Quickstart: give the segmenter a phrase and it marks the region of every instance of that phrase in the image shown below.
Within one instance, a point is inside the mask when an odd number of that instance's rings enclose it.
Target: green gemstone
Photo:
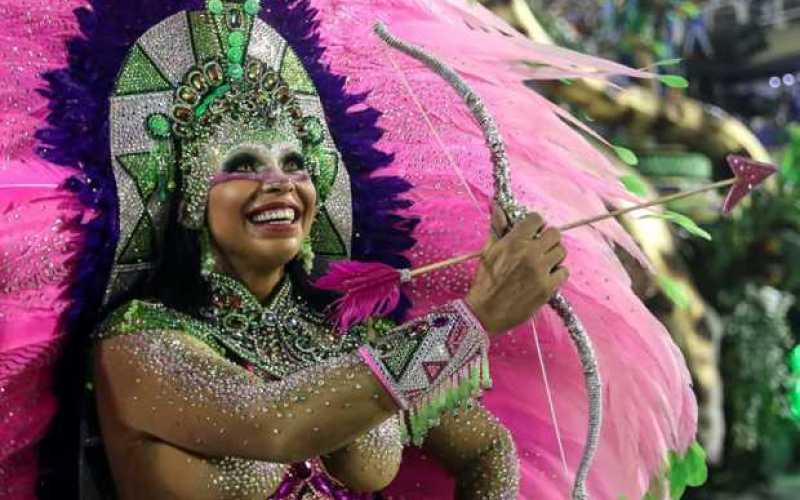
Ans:
[[[245,39],[244,33],[241,31],[232,31],[228,36],[228,42],[231,47],[241,47],[244,45]]]
[[[224,10],[224,6],[222,0],[209,0],[207,4],[207,9],[213,14],[217,15],[222,14]]]
[[[151,135],[155,138],[161,139],[169,137],[171,128],[169,119],[163,114],[159,113],[156,113],[149,116],[147,120],[147,128]]]
[[[800,345],[793,348],[790,352],[788,360],[789,367],[793,374],[800,376]]]
[[[228,61],[232,63],[237,64],[241,67],[240,63],[244,55],[243,49],[241,46],[235,47],[237,46],[233,46],[228,49],[227,54]]]
[[[230,64],[228,68],[228,74],[232,80],[238,80],[242,79],[244,74],[244,70],[241,64]]]
[[[248,15],[255,16],[260,12],[261,8],[260,1],[258,0],[247,0],[244,4],[244,10]]]
[[[314,117],[309,117],[304,120],[304,125],[306,132],[306,137],[310,144],[317,145],[322,143],[324,139],[324,133],[323,128],[318,118]]]

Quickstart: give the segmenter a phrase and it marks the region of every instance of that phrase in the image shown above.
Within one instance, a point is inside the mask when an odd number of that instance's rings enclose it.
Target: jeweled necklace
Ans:
[[[216,273],[210,273],[204,276],[211,288],[208,304],[199,310],[200,317],[214,327],[213,337],[245,362],[275,378],[283,378],[305,367],[356,349],[365,341],[366,327],[356,327],[343,336],[335,330],[325,316],[314,309],[305,299],[294,292],[291,278],[285,276],[265,304],[261,304],[242,283],[231,277]]]

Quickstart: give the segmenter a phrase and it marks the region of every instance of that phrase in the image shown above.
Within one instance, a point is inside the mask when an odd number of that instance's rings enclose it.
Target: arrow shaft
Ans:
[[[557,228],[563,232],[572,229],[629,213],[638,210],[667,203],[699,194],[705,192],[732,185],[736,182],[737,178],[732,178],[725,180],[716,182],[693,190],[685,191],[657,198],[646,202],[616,210],[603,214],[569,223]]]
[[[685,191],[668,195],[635,205],[616,210],[563,225],[557,228],[561,232],[567,231],[572,229],[629,213],[638,210],[667,203],[731,185],[736,182],[737,178],[733,178],[716,182],[693,190]],[[481,256],[483,251],[478,251],[433,263],[410,270],[411,278],[426,274],[433,271],[445,268],[465,262]]]

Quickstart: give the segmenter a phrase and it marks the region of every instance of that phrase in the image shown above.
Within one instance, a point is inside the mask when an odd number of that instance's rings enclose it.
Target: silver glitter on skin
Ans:
[[[349,354],[326,360],[321,358],[309,367],[297,366],[297,372],[279,381],[268,381],[220,357],[226,351],[211,332],[212,326],[195,320],[197,328],[191,329],[184,318],[157,305],[140,304],[120,310],[102,333],[97,356],[97,395],[102,425],[119,425],[164,441],[160,446],[175,447],[210,457],[234,456],[243,461],[218,464],[210,484],[230,492],[245,492],[274,485],[272,463],[292,463],[327,452],[331,454],[323,459],[326,466],[349,487],[371,491],[382,489],[394,478],[400,463],[403,443],[397,417],[386,420],[397,409],[359,356]],[[388,337],[430,330],[434,324],[440,324],[447,313],[447,308],[388,332]],[[484,468],[503,461],[508,449],[492,445],[479,453],[489,462],[475,461],[475,467]],[[436,433],[446,437],[465,432],[457,420],[443,418]],[[121,452],[113,441],[107,444],[111,461],[132,462],[127,445]],[[476,455],[464,440],[463,455]],[[420,369],[418,362],[412,362],[407,369],[413,373]],[[435,444],[430,446],[434,455],[446,455],[451,451],[438,452]],[[124,477],[117,478],[123,489],[129,488]],[[482,420],[503,430],[486,415]],[[459,318],[449,318],[448,323],[458,324]],[[422,346],[420,359],[427,359]],[[161,324],[157,330],[147,325]],[[109,410],[116,400],[119,407]]]
[[[317,364],[281,381],[267,382],[220,357],[200,341],[179,332],[155,331],[109,338],[99,344],[97,360],[98,399],[101,404],[113,395],[121,395],[128,403],[120,416],[131,427],[188,450],[210,456],[234,456],[283,463],[300,461],[323,452],[332,452],[353,441],[366,429],[374,427],[394,414],[394,405],[384,393],[370,371],[356,355],[347,355]],[[156,415],[148,410],[153,405],[162,409]],[[307,439],[312,433],[318,436],[313,440]]]
[[[380,425],[364,434],[346,447],[322,458],[328,472],[334,477],[355,491],[364,492],[378,491],[385,488],[395,478],[402,460],[403,444],[399,417],[393,417]]]
[[[472,402],[467,409],[443,414],[439,427],[431,430],[425,445],[425,451],[433,455],[457,478],[455,497],[460,500],[513,500],[517,498],[519,486],[519,464],[513,440],[508,430],[488,411],[476,402]]]

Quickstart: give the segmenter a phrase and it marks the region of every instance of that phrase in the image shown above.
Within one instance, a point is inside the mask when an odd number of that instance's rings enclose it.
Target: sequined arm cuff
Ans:
[[[462,300],[452,302],[421,318],[400,326],[377,340],[360,348],[359,355],[370,368],[386,390],[405,413],[408,436],[414,444],[420,445],[429,429],[437,424],[439,416],[443,411],[461,406],[467,400],[479,394],[481,389],[490,386],[487,354],[489,341],[484,329]]]

